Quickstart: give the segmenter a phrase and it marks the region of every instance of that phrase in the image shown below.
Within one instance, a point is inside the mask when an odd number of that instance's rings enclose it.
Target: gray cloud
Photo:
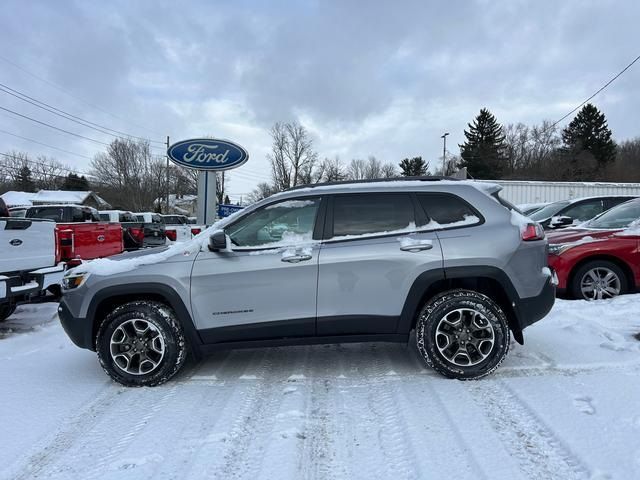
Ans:
[[[321,155],[341,155],[345,160],[372,154],[394,163],[406,155],[422,155],[434,162],[440,153],[440,133],[450,130],[451,150],[463,139],[462,130],[483,105],[491,109],[503,123],[519,122],[532,123],[561,117],[638,54],[635,30],[640,8],[636,2],[487,2],[355,2],[259,2],[127,2],[24,2],[6,1],[0,14],[1,55],[115,116],[86,105],[0,60],[0,81],[71,112],[121,130],[162,140],[167,133],[174,139],[209,133],[236,139],[250,150],[253,159],[232,176],[231,186],[236,193],[249,191],[258,179],[269,176],[265,155],[269,145],[267,130],[274,121],[298,118],[311,129]],[[636,136],[640,95],[635,87],[640,77],[638,65],[595,100],[605,113],[617,139]],[[1,113],[0,128],[91,156],[101,147],[59,134]],[[0,93],[1,105],[107,142],[109,138],[67,123]],[[86,170],[86,160],[67,157],[0,133],[0,151],[14,148],[50,154]]]

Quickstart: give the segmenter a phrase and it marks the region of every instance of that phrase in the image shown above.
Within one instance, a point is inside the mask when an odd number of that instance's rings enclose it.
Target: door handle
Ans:
[[[312,259],[312,255],[306,254],[298,254],[294,255],[288,256],[281,258],[281,261],[291,263],[298,263],[303,261],[307,261],[311,259]]]
[[[415,244],[402,246],[400,248],[401,251],[414,252],[429,250],[433,248],[433,244],[431,243],[423,243],[419,244]]]

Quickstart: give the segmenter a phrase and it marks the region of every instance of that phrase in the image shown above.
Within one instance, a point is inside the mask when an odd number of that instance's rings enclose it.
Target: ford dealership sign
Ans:
[[[167,150],[167,154],[172,161],[179,165],[186,167],[200,170],[217,171],[227,170],[238,167],[245,163],[248,159],[248,153],[244,148],[232,142],[224,140],[202,138],[186,140],[171,145]]]

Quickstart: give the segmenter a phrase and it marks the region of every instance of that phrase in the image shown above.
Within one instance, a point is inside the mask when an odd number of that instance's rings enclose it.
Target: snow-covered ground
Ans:
[[[640,341],[633,337],[640,332],[640,294],[595,303],[558,301],[551,315],[525,332],[526,346],[513,345],[509,357],[493,376],[473,383],[445,380],[423,366],[414,349],[395,344],[359,344],[224,351],[188,368],[171,382],[158,388],[126,389],[111,382],[101,370],[94,354],[74,347],[58,325],[54,304],[21,307],[14,317],[0,327],[0,478],[111,478],[115,479],[174,478],[267,479],[298,478],[406,478],[507,479],[640,478]]]

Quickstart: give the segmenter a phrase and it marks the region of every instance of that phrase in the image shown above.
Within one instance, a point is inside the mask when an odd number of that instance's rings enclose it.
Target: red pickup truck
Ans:
[[[54,220],[57,224],[61,259],[67,261],[79,259],[86,260],[105,257],[123,252],[123,233],[121,224],[101,222],[97,210],[87,206],[60,204],[62,205],[43,205],[30,207],[26,213],[26,218],[41,218]]]

